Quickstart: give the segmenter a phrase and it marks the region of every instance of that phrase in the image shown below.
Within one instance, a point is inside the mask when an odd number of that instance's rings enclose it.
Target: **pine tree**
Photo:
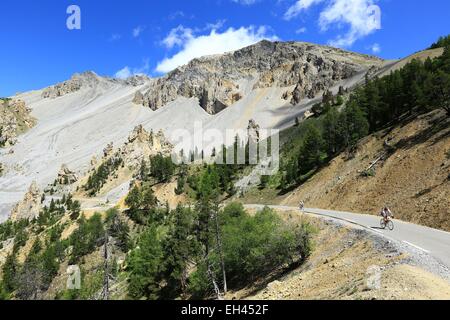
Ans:
[[[163,275],[161,267],[163,266],[163,252],[161,242],[158,238],[158,232],[156,226],[150,226],[140,237],[137,248],[133,251],[131,253],[128,259],[128,267],[130,271],[128,289],[130,296],[137,299],[144,298],[152,300],[158,299],[160,295],[161,285],[160,285]]]
[[[148,211],[152,210],[157,206],[158,202],[158,201],[151,187],[145,187],[142,193],[142,203],[141,208],[144,210]]]
[[[42,245],[39,239],[34,242],[34,243],[17,277],[17,297],[23,300],[36,299],[38,294],[43,288],[43,270],[42,265],[39,254],[42,248]]]
[[[338,95],[336,99],[336,103],[335,104],[336,106],[340,106],[344,104],[344,99],[342,95]]]
[[[298,164],[301,174],[305,174],[307,173],[321,164],[322,153],[323,141],[321,135],[321,133],[317,127],[313,125],[309,125],[306,130],[305,137],[302,145],[300,149]]]
[[[176,186],[175,193],[176,195],[180,195],[184,193],[186,180],[184,175],[180,175],[177,180],[177,188]]]
[[[54,278],[58,274],[59,266],[57,252],[57,248],[60,244],[59,241],[54,244],[48,246],[45,250],[42,255],[43,284],[44,286],[48,288]]]
[[[52,198],[49,209],[49,211],[53,213],[54,212],[56,211],[56,204],[53,198]]]
[[[369,133],[369,124],[367,119],[364,113],[357,105],[353,103],[348,106],[345,111],[346,127],[347,142],[349,147],[355,146],[359,139],[365,136]]]
[[[442,108],[446,111],[449,116],[450,114],[450,75],[439,69],[433,77],[433,84],[435,95],[434,103],[436,103],[436,107]]]
[[[413,105],[421,109],[426,107],[426,103],[425,96],[423,90],[419,84],[415,81],[414,81],[411,87],[412,104],[410,105]],[[412,112],[412,106],[409,111]]]
[[[18,265],[16,254],[13,252],[12,254],[8,255],[6,259],[2,269],[3,279],[3,288],[7,293],[11,293],[15,291],[17,287],[17,280],[16,276],[19,270],[19,263]]]
[[[164,250],[164,271],[167,282],[166,295],[172,298],[177,297],[180,293],[184,296],[187,292],[188,265],[190,261],[194,261],[195,256],[198,246],[194,237],[192,237],[195,220],[193,212],[178,205],[177,209],[172,212],[172,220],[171,228],[163,246]]]
[[[338,119],[339,115],[337,111],[333,107],[326,115],[323,121],[323,136],[327,154],[330,158],[336,154],[341,149],[342,145],[342,141],[340,141],[338,132]]]
[[[141,189],[137,186],[134,186],[126,198],[125,203],[130,209],[132,211],[139,210],[142,202],[142,196],[140,190]]]

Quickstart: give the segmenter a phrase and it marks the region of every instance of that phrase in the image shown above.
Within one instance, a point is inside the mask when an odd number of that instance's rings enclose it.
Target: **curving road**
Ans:
[[[442,263],[448,268],[450,268],[450,233],[443,231],[413,224],[397,220],[393,220],[396,228],[392,231],[380,229],[380,223],[381,217],[370,215],[319,209],[308,209],[304,211],[307,214],[335,219],[359,226],[380,234],[392,240],[398,241],[430,255]],[[296,207],[278,206],[268,206],[271,208],[283,211],[291,211],[300,210]],[[245,205],[246,208],[258,209],[262,209],[264,205]]]

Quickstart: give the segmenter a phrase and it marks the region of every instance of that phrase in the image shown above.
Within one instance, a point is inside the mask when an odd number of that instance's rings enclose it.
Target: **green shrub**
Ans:
[[[158,204],[158,200],[154,194],[151,185],[146,184],[142,186],[136,186],[132,189],[128,195],[125,200],[125,204],[129,207],[127,214],[134,222],[138,224],[145,225],[151,222],[157,221],[160,217],[160,213],[157,208]]]
[[[259,277],[265,276],[274,271],[280,270],[285,266],[302,262],[310,255],[312,248],[311,236],[312,228],[308,225],[302,225],[298,227],[289,226],[277,215],[270,209],[266,208],[255,215],[251,216],[243,210],[242,205],[233,203],[225,207],[220,215],[223,256],[229,289],[245,285]],[[210,279],[207,273],[207,261],[200,261],[196,271],[189,277],[189,288],[196,297],[203,295],[211,294],[213,290]],[[221,279],[220,256],[215,249],[209,255],[207,260],[216,279]],[[212,244],[213,248],[217,247]]]
[[[72,254],[69,261],[70,264],[76,264],[79,260],[82,257],[93,252],[95,248],[103,244],[104,236],[104,228],[100,214],[97,213],[88,220],[83,217],[79,218],[79,226],[77,230],[70,236],[69,240],[70,244],[73,248],[72,250]]]
[[[171,158],[172,157],[165,157],[161,155],[156,155],[150,159],[150,168],[151,176],[159,182],[165,182],[169,181],[172,177],[176,168]]]

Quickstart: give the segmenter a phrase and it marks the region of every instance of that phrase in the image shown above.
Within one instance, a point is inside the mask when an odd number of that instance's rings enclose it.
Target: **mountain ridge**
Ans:
[[[265,40],[253,45],[235,51],[222,54],[197,58],[159,78],[154,80],[153,86],[144,93],[139,92],[139,101],[145,106],[155,110],[174,100],[180,96],[199,99],[201,107],[211,114],[216,114],[240,100],[251,90],[276,86],[283,88],[297,86],[303,91],[301,98],[307,97],[312,98],[319,92],[331,88],[336,81],[347,79],[357,73],[370,68],[379,66],[383,63],[382,59],[372,56],[354,53],[340,49],[303,42],[272,42]]]

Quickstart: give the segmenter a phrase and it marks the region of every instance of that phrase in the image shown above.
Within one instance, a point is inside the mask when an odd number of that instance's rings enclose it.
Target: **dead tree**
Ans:
[[[214,211],[213,215],[215,222],[216,243],[218,253],[220,258],[221,268],[223,280],[223,289],[225,295],[227,292],[227,285],[226,272],[224,259],[222,243],[220,234],[220,230],[218,218],[218,208],[216,208],[215,213]]]
[[[108,231],[107,227],[105,232],[104,247],[104,268],[103,266],[104,272],[104,277],[102,293],[102,299],[105,300],[109,300],[109,279],[110,275],[109,270],[109,249],[108,251],[109,237]]]
[[[208,258],[207,263],[207,272],[214,289],[214,291],[216,295],[218,300],[222,300],[222,293],[221,295],[220,289],[215,278],[214,272],[213,272],[211,268],[211,264]]]

